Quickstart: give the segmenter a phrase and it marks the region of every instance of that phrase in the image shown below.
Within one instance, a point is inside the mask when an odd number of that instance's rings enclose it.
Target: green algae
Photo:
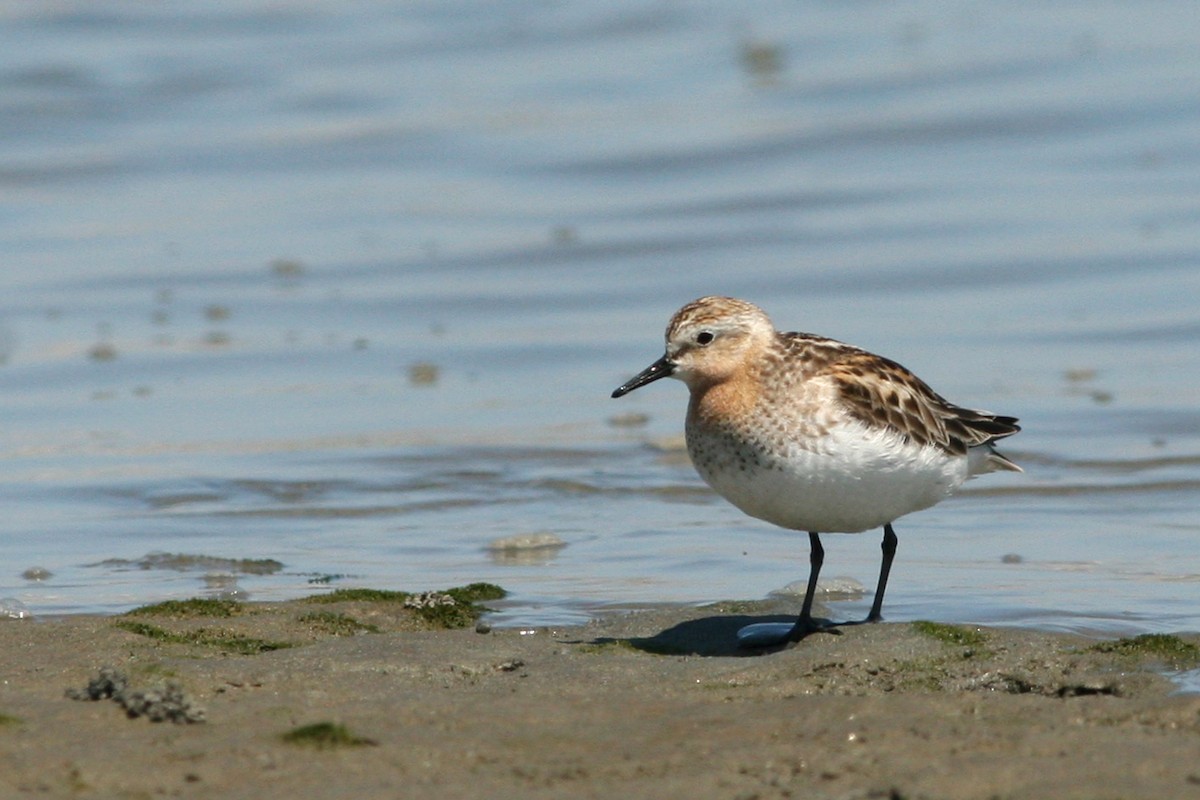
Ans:
[[[315,603],[360,602],[389,603],[402,603],[413,595],[409,592],[363,588],[343,588],[327,593],[312,595],[302,598],[302,602]]]
[[[283,741],[291,744],[314,747],[318,749],[326,749],[342,747],[352,747],[368,745],[377,745],[376,741],[353,734],[344,725],[331,722],[319,722],[295,728],[281,735]]]
[[[966,628],[959,626],[922,620],[911,622],[912,629],[920,634],[948,645],[966,647],[979,647],[987,642],[987,636],[980,631]]]
[[[154,616],[180,619],[187,618],[227,618],[239,615],[244,612],[244,604],[234,600],[206,598],[193,598],[185,600],[171,600],[139,607],[126,612],[126,616]]]
[[[1095,652],[1107,653],[1158,660],[1177,668],[1184,668],[1200,664],[1200,647],[1171,634],[1145,634],[1137,636],[1096,644],[1089,649]]]
[[[336,636],[342,636],[355,635],[361,633],[380,633],[381,629],[375,625],[361,622],[346,614],[326,611],[317,611],[298,616],[297,621],[308,625],[320,632]]]
[[[223,651],[246,655],[252,655],[292,647],[293,643],[266,640],[218,630],[199,628],[184,632],[174,632],[146,623],[128,620],[119,620],[113,624],[123,630],[166,644],[179,644],[215,648]]]
[[[500,599],[508,595],[504,589],[494,584],[478,582],[463,586],[440,591],[416,593],[400,591],[363,588],[345,588],[303,598],[303,602],[322,604],[345,602],[394,603],[400,604],[433,627],[450,629],[466,627],[474,623],[487,609],[481,602]]]

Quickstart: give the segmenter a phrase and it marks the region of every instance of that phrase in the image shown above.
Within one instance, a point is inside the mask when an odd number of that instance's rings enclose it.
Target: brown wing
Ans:
[[[847,347],[840,356],[829,364],[827,371],[834,381],[848,410],[865,424],[889,427],[911,441],[924,445],[933,445],[955,454],[965,454],[969,447],[985,445],[1020,431],[1016,418],[991,414],[954,405],[935,392],[922,380],[898,363],[862,350]]]

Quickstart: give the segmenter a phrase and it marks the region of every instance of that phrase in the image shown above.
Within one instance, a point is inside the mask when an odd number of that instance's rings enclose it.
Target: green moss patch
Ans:
[[[305,602],[324,604],[346,602],[398,603],[433,627],[444,628],[459,628],[471,625],[488,609],[480,604],[485,601],[500,599],[506,596],[507,592],[497,585],[486,583],[473,583],[462,587],[455,587],[442,591],[415,593],[400,591],[359,588],[338,589],[325,594],[315,595],[304,598]]]
[[[393,602],[402,603],[410,597],[411,593],[400,591],[371,589],[367,588],[345,588],[322,594],[308,596],[301,599],[305,602],[321,604],[326,603],[349,602],[377,602],[384,603]]]
[[[244,605],[238,601],[223,599],[193,598],[186,600],[172,600],[139,607],[126,612],[126,616],[153,616],[179,619],[186,618],[228,618],[243,613]]]
[[[6,714],[0,713],[0,727],[15,725],[20,724],[21,720],[19,718]]]
[[[146,623],[129,620],[119,620],[113,624],[120,629],[167,644],[179,644],[217,648],[223,651],[246,655],[253,655],[280,649],[291,647],[292,643],[266,640],[223,631],[201,628],[183,632],[174,632]]]
[[[290,744],[309,746],[322,749],[371,745],[377,745],[376,741],[353,734],[343,725],[331,722],[321,722],[298,727],[281,735],[281,739]]]
[[[460,602],[469,603],[498,600],[504,598],[508,592],[498,585],[483,582],[477,582],[464,586],[447,589],[445,592]]]
[[[1162,661],[1177,669],[1200,664],[1200,647],[1171,634],[1143,634],[1135,637],[1100,643],[1089,649],[1097,652],[1139,657]]]
[[[308,625],[321,632],[336,636],[354,635],[360,633],[381,633],[379,626],[361,622],[348,615],[329,611],[317,611],[298,616],[297,621]]]
[[[958,626],[928,621],[920,620],[911,623],[911,627],[917,632],[924,636],[934,639],[948,645],[966,647],[979,647],[987,642],[987,638],[982,632]]]

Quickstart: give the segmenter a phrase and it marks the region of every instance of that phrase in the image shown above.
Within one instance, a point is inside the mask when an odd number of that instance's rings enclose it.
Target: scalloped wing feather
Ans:
[[[956,455],[965,455],[970,447],[988,447],[997,440],[1020,431],[1016,418],[960,407],[947,401],[913,373],[898,363],[848,345],[843,356],[830,363],[827,369],[847,410],[865,424],[890,428],[910,442],[936,446]],[[1017,465],[991,450],[995,468],[1019,470]]]

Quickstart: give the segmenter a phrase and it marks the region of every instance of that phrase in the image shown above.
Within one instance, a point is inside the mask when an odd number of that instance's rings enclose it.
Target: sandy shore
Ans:
[[[745,604],[634,612],[578,628],[515,630],[436,629],[398,602],[349,601],[318,606],[301,602],[239,606],[228,616],[196,616],[196,610],[113,618],[85,617],[0,623],[0,793],[1,797],[366,798],[642,798],[1163,798],[1200,796],[1200,695],[1177,695],[1157,669],[1196,666],[1196,636],[1160,637],[1095,649],[1095,641],[1027,632],[897,623],[850,627],[774,652],[740,653],[733,644],[737,627],[770,614],[765,605]],[[107,665],[128,677],[130,691],[176,682],[194,723],[134,719],[113,700],[70,700]],[[142,709],[165,696],[141,693]]]

